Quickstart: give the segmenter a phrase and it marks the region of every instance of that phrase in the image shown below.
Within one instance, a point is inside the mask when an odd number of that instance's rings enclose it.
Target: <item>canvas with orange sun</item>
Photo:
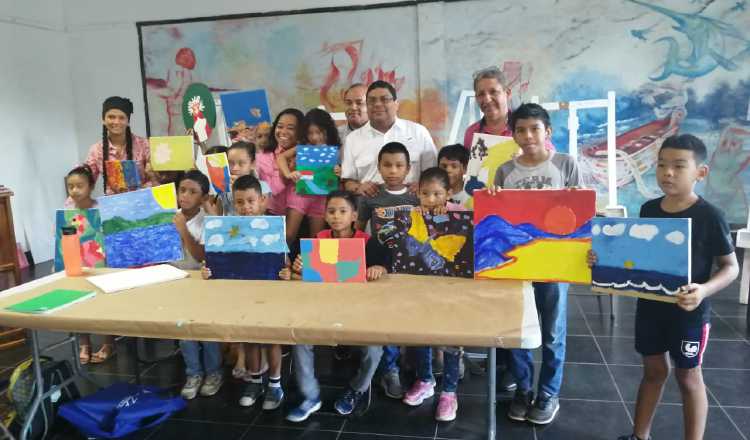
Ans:
[[[163,262],[179,260],[183,259],[182,242],[173,220],[177,207],[175,183],[158,186],[125,193],[102,197],[98,199],[103,231],[107,266],[119,268],[134,267]]]
[[[509,279],[587,284],[591,283],[591,271],[587,264],[587,254],[591,246],[591,220],[595,213],[595,190],[556,190],[501,190],[493,196],[482,190],[474,193],[474,251],[475,279]]]

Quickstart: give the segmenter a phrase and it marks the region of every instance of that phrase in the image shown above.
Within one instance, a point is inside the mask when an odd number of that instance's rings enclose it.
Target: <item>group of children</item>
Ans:
[[[204,215],[285,215],[288,245],[293,248],[306,217],[311,238],[360,238],[366,241],[367,280],[376,281],[392,269],[389,249],[365,231],[376,212],[414,209],[433,214],[465,209],[468,196],[463,190],[463,178],[470,155],[460,143],[441,148],[437,167],[422,171],[414,194],[404,182],[410,170],[409,149],[396,141],[383,145],[378,154],[378,170],[384,182],[374,196],[358,198],[348,191],[334,191],[326,197],[297,195],[293,183],[301,177],[293,165],[296,145],[341,145],[334,122],[326,111],[312,110],[305,115],[293,108],[280,112],[271,126],[258,127],[255,145],[240,141],[229,147],[214,147],[211,152],[228,152],[233,191],[218,198],[208,195],[209,181],[197,170],[186,171],[176,180],[179,209],[173,220],[184,243],[185,260],[174,264],[187,269],[202,268],[203,279],[211,279],[211,271],[201,263],[205,256],[202,235]],[[691,134],[667,138],[659,153],[656,177],[665,197],[645,203],[640,215],[652,217],[688,217],[693,219],[693,281],[679,296],[677,305],[639,300],[636,318],[636,350],[644,356],[644,376],[638,394],[634,434],[622,439],[647,439],[656,406],[669,370],[667,351],[676,361],[678,382],[683,395],[687,438],[701,438],[708,408],[699,364],[707,341],[709,303],[704,299],[729,284],[738,272],[727,225],[719,211],[693,192],[694,184],[707,174],[705,145]],[[507,416],[544,425],[557,415],[565,352],[567,284],[561,283],[533,283],[540,318],[543,344],[538,392],[532,392],[534,369],[530,350],[510,350],[508,366],[518,385]],[[544,147],[551,134],[549,114],[537,104],[524,104],[511,114],[509,124],[521,153],[499,168],[490,193],[503,189],[550,188],[573,188],[582,186],[576,163],[571,157]],[[416,348],[416,380],[406,392],[400,387],[399,347],[362,346],[359,369],[333,407],[341,414],[350,414],[362,400],[379,368],[385,394],[414,407],[434,395],[436,382],[432,370],[432,348]],[[248,407],[263,398],[263,410],[277,409],[285,397],[281,384],[281,345],[240,344],[233,375],[247,382],[238,404]],[[180,341],[187,378],[181,394],[187,399],[215,394],[224,383],[221,350],[216,342]],[[313,346],[293,346],[295,376],[304,401],[288,413],[287,420],[301,422],[321,408],[320,389],[315,377]],[[444,373],[435,418],[444,422],[455,419],[458,406],[457,393],[461,347],[443,347]],[[68,193],[77,209],[97,206],[91,195],[93,180],[84,167],[71,171],[67,178]],[[302,260],[295,258],[278,274],[281,280],[300,279]],[[691,356],[681,348],[684,341],[699,340],[700,356]],[[711,263],[718,262],[719,270],[711,276]],[[596,255],[589,255],[589,264],[596,263]]]

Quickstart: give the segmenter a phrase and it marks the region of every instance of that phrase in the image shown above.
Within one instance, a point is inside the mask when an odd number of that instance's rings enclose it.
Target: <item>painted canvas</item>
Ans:
[[[592,225],[592,248],[597,256],[597,263],[592,269],[592,290],[601,292],[634,296],[668,302],[676,302],[679,288],[690,283],[691,265],[691,219],[675,218],[594,218]]]
[[[475,193],[474,221],[475,279],[511,279],[589,284],[591,280],[591,272],[587,264],[587,254],[591,246],[591,220],[595,213],[595,192],[591,190],[509,190],[498,191],[494,196],[483,190]]]
[[[335,146],[331,146],[323,145],[319,146],[309,145],[298,145],[296,149],[296,169],[301,175],[300,179],[296,184],[296,191],[298,194],[317,195],[326,195],[339,188],[339,179],[334,172],[334,167],[339,163],[339,148]]]
[[[62,228],[71,226],[76,228],[81,246],[81,253],[83,266],[88,267],[105,267],[105,260],[104,245],[100,213],[98,209],[73,209],[69,210],[56,210],[55,249],[55,271],[60,271],[64,269],[62,254]]]
[[[380,243],[392,248],[395,243],[395,238],[396,227],[395,218],[402,213],[408,213],[412,211],[415,206],[407,205],[398,205],[400,206],[374,208],[371,219],[371,228],[373,236],[377,238]]]
[[[207,266],[211,269],[212,278],[229,279],[276,280],[280,271],[285,265],[288,250],[285,232],[285,219],[281,216],[208,216],[205,218],[204,237]]]
[[[349,239],[302,239],[300,243],[300,250],[303,264],[302,277],[303,281],[320,282],[366,282],[365,239],[351,238]]]
[[[267,94],[264,89],[246,91],[221,93],[220,99],[227,129],[231,128],[236,124],[243,122],[248,127],[254,127],[263,122],[271,123],[271,119]]]
[[[386,242],[394,243],[390,247],[393,257],[393,271],[399,273],[474,278],[473,253],[473,212],[453,212],[443,215],[422,214],[414,209],[410,211],[398,213],[392,225],[391,231],[392,237],[387,237]],[[385,237],[388,232],[382,232]]]
[[[181,260],[183,256],[181,239],[173,222],[173,218],[177,208],[177,202],[174,182],[158,186],[125,193],[102,197],[98,199],[102,223],[107,266],[117,268],[137,267],[156,263]]]
[[[495,174],[498,168],[504,163],[512,159],[513,155],[519,151],[519,147],[511,137],[490,135],[490,134],[475,133],[473,139],[470,149],[469,161],[465,177],[465,183],[464,188],[467,194],[472,195],[474,190],[481,189],[494,182]]]
[[[226,193],[231,191],[231,184],[227,153],[216,153],[214,154],[205,155],[206,167],[211,185],[211,193],[216,194]]]
[[[200,143],[205,143],[211,135],[216,123],[216,111],[214,99],[210,89],[205,84],[199,83],[195,83],[188,85],[182,98],[181,111],[184,125],[187,130],[192,133],[195,139]]]
[[[110,160],[105,163],[107,178],[107,185],[113,190],[117,192],[131,191],[139,188],[141,184],[141,180],[138,168],[136,162],[132,160]]]
[[[163,137],[150,137],[149,142],[151,153],[151,163],[153,171],[182,171],[191,169],[195,167],[194,149],[192,136],[165,136]]]

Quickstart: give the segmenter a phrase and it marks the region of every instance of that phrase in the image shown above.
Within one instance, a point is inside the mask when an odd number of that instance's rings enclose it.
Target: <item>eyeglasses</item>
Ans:
[[[368,97],[366,101],[368,105],[375,105],[379,103],[386,105],[394,101],[393,97],[386,95],[385,96],[377,97]]]

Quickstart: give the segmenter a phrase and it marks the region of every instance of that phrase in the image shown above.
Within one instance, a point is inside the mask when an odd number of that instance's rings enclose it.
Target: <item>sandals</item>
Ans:
[[[90,363],[95,364],[99,364],[105,362],[112,357],[116,356],[116,351],[113,344],[103,344],[99,351],[91,355]]]
[[[81,365],[85,365],[89,363],[91,359],[91,346],[89,345],[80,345],[79,354],[79,361]]]

